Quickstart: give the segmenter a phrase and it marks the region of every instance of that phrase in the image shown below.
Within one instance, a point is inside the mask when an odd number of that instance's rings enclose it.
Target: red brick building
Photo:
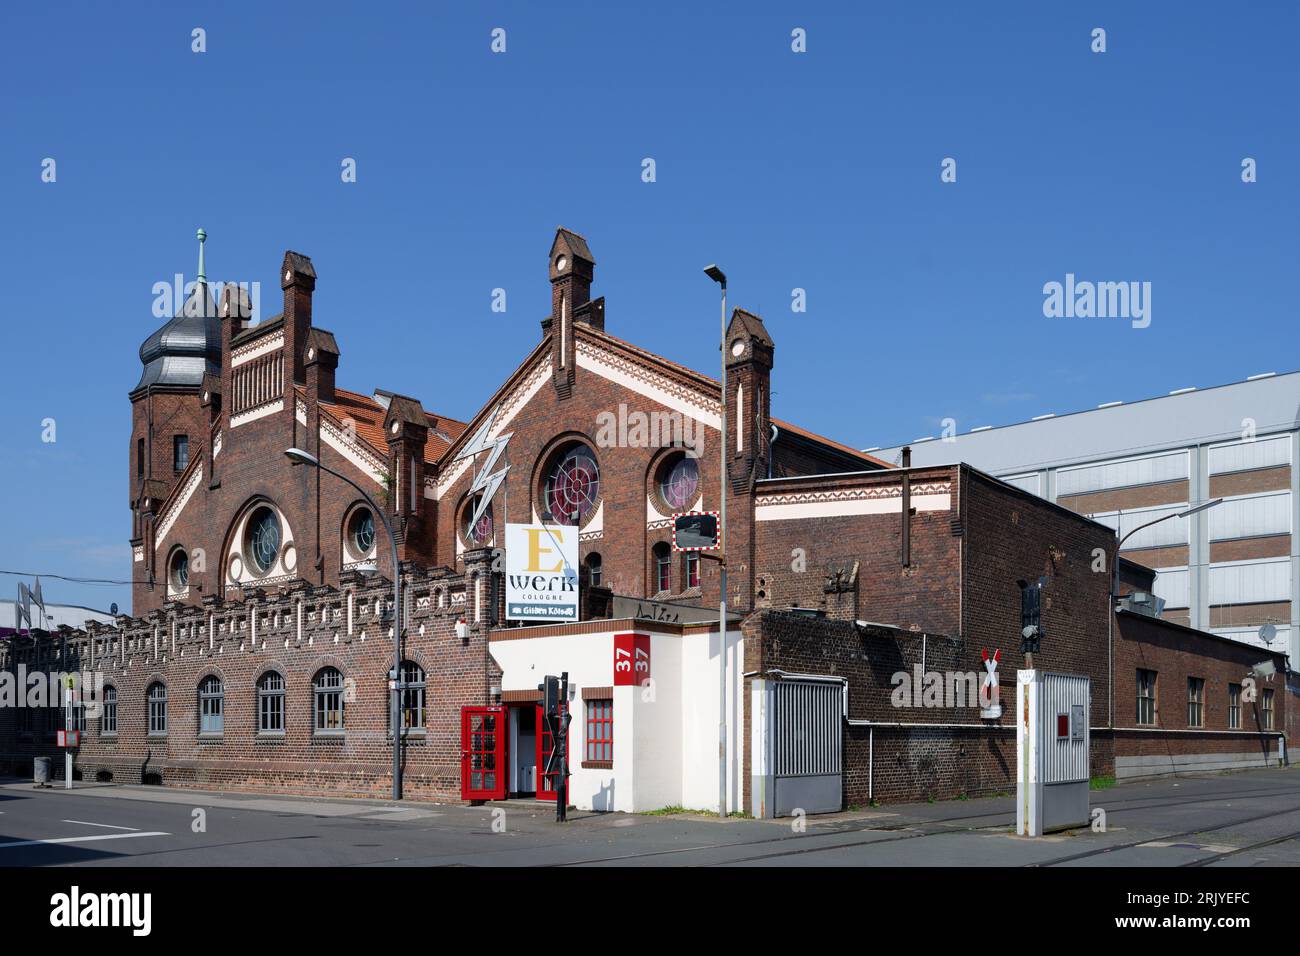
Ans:
[[[250,327],[246,299],[229,286],[216,304],[205,286],[140,349],[145,372],[130,396],[134,617],[0,648],[0,666],[98,671],[106,684],[101,712],[86,715],[78,772],[130,782],[384,794],[391,787],[391,562],[383,519],[393,524],[403,581],[402,758],[408,794],[448,799],[479,792],[544,793],[535,685],[543,673],[573,672],[573,799],[581,805],[618,809],[711,804],[723,773],[730,807],[752,808],[764,761],[754,734],[755,691],[775,680],[843,688],[820,774],[843,779],[843,803],[1002,791],[1014,786],[1012,722],[967,699],[898,702],[899,674],[983,675],[985,653],[999,652],[1004,685],[1019,666],[1023,589],[1040,594],[1043,640],[1035,665],[1091,677],[1094,772],[1127,775],[1276,762],[1286,720],[1285,659],[1108,607],[1115,534],[1103,525],[963,465],[896,468],[769,414],[776,346],[761,317],[737,308],[725,335],[729,387],[610,334],[604,298],[591,299],[595,258],[582,236],[559,229],[547,258],[553,305],[525,359],[467,423],[451,419],[407,396],[338,388],[339,339],[311,322],[317,275],[309,258],[289,251],[280,269],[284,312]],[[518,627],[505,620],[500,556],[507,521],[576,526],[584,613],[579,624]],[[736,621],[718,644],[718,563],[671,550],[671,514],[715,510],[726,478],[728,603]],[[0,709],[0,759],[19,765],[50,749],[53,715]],[[620,686],[609,657],[632,634],[654,661],[654,686]],[[491,787],[467,786],[474,732],[505,733]],[[1227,696],[1266,657],[1277,671],[1267,703]],[[288,447],[302,448],[363,486],[383,513],[330,473],[289,461]],[[718,770],[719,705],[728,715],[723,768]],[[726,698],[718,700],[719,646],[729,666]],[[475,479],[505,470],[502,480],[475,489]]]

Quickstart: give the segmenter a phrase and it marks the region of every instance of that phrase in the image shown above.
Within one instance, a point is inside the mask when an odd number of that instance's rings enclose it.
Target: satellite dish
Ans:
[[[1275,625],[1271,623],[1266,623],[1259,628],[1258,637],[1267,645],[1271,645],[1276,636],[1277,630]]]

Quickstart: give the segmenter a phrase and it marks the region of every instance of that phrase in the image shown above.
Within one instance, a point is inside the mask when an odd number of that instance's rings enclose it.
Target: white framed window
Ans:
[[[1214,541],[1279,534],[1287,534],[1292,531],[1291,510],[1291,495],[1289,490],[1256,495],[1228,498],[1208,512],[1210,539]]]
[[[1289,435],[1256,438],[1252,441],[1237,441],[1210,447],[1207,454],[1208,468],[1211,475],[1253,470],[1289,464],[1291,459]]]
[[[1281,558],[1214,564],[1209,567],[1209,604],[1214,605],[1242,604],[1287,601],[1291,599],[1290,562],[1288,557]]]
[[[1061,469],[1056,472],[1057,497],[1110,489],[1168,482],[1187,478],[1189,473],[1188,453],[1185,449],[1174,452]]]

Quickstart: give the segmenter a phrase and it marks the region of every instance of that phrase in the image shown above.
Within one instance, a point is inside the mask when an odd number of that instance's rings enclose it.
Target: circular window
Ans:
[[[561,524],[578,524],[592,512],[598,499],[600,487],[599,470],[595,457],[586,445],[575,444],[557,454],[546,474],[544,493],[544,505],[550,512],[555,522]]]
[[[246,557],[250,564],[261,573],[269,571],[275,564],[281,544],[281,531],[279,519],[271,508],[261,507],[253,514],[248,523],[246,535]]]
[[[473,522],[475,510],[480,500],[478,497],[467,500],[462,515],[462,533],[467,541],[474,544],[485,544],[491,541],[494,531],[493,509],[490,503],[476,521]]]
[[[169,576],[173,590],[185,590],[188,585],[188,555],[183,549],[177,549],[173,554],[169,566]]]
[[[679,511],[688,508],[696,499],[699,487],[699,468],[697,459],[684,454],[668,458],[660,473],[659,490],[664,501],[671,508]]]
[[[358,508],[353,514],[349,521],[348,537],[350,546],[357,557],[365,557],[371,552],[375,541],[375,527],[373,513],[367,508]]]

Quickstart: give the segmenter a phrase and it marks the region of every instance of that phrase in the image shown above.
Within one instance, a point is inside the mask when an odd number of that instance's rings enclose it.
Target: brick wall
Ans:
[[[118,733],[105,736],[100,718],[89,717],[75,766],[82,777],[93,778],[103,770],[122,783],[156,782],[212,788],[384,795],[390,792],[392,751],[389,735],[387,675],[393,659],[392,641],[377,615],[391,605],[391,585],[382,581],[366,584],[353,577],[344,588],[297,586],[273,595],[248,594],[245,600],[203,610],[172,605],[146,619],[123,619],[123,629],[97,628],[91,633],[69,631],[37,652],[33,641],[17,640],[0,666],[97,671],[118,693]],[[407,735],[404,764],[405,788],[413,796],[459,799],[461,705],[487,703],[489,687],[501,678],[486,652],[487,620],[471,628],[468,640],[455,637],[454,622],[466,614],[466,581],[462,576],[407,569],[408,636],[402,656],[421,665],[426,682],[424,726]],[[323,666],[341,670],[349,698],[344,705],[345,732],[339,737],[314,734],[312,681]],[[32,755],[54,753],[52,734],[19,735],[13,710],[5,708],[0,718],[0,759],[18,773],[30,773]],[[258,733],[256,681],[270,669],[284,675],[286,686],[286,727],[282,736]],[[224,681],[224,733],[218,738],[199,734],[198,687],[209,674]],[[147,734],[147,688],[156,681],[167,685],[168,727],[165,737]]]

